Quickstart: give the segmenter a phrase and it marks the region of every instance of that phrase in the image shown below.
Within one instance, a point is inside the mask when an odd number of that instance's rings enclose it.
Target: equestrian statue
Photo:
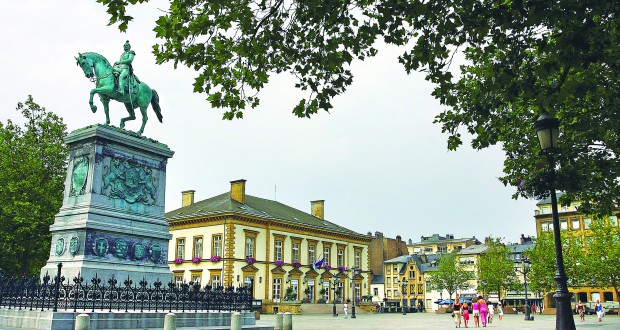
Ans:
[[[133,73],[132,62],[135,56],[135,52],[131,50],[131,46],[128,40],[124,45],[124,51],[119,60],[112,66],[105,57],[97,53],[91,52],[81,53],[76,57],[77,65],[81,67],[86,77],[91,79],[95,84],[95,88],[90,91],[90,97],[89,102],[92,112],[95,113],[97,108],[93,103],[93,98],[94,94],[98,94],[103,104],[106,117],[106,125],[110,125],[109,112],[109,103],[111,99],[115,100],[124,104],[130,116],[121,119],[120,124],[120,128],[124,128],[125,122],[136,118],[134,109],[140,108],[142,116],[142,125],[140,129],[137,133],[141,135],[143,133],[148,117],[146,111],[150,102],[159,121],[162,122],[162,117],[158,94],[145,83],[141,82]]]

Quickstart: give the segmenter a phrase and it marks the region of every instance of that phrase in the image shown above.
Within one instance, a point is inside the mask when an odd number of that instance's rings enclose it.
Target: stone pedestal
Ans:
[[[144,278],[151,284],[157,279],[165,283],[172,279],[172,274],[167,264],[169,233],[168,224],[164,216],[166,172],[167,161],[174,154],[166,145],[128,131],[105,125],[93,125],[71,132],[66,140],[70,148],[63,204],[50,229],[52,236],[50,257],[41,272],[41,277],[48,273],[52,277],[56,275],[58,262],[63,262],[62,273],[66,280],[72,280],[79,272],[86,282],[96,275],[104,281],[114,276],[120,285],[129,277],[135,284]]]

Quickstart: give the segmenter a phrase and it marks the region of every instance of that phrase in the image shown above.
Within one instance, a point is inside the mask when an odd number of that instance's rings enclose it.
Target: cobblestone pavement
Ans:
[[[369,329],[454,329],[455,325],[451,316],[447,314],[422,313],[424,314],[358,314],[356,319],[345,319],[341,313],[337,318],[330,315],[293,315],[293,330],[323,330],[334,329],[339,330],[354,329],[358,330]],[[555,329],[555,315],[536,315],[534,321],[525,321],[523,315],[504,315],[503,320],[499,321],[496,316],[491,324],[484,328],[497,329]],[[580,322],[578,317],[575,317],[576,329],[620,329],[620,316],[610,315],[605,316],[602,323],[598,323],[596,315],[586,316],[586,322]],[[256,322],[260,325],[275,325],[275,315],[261,315],[261,319]],[[470,319],[470,328],[473,328],[473,321]]]

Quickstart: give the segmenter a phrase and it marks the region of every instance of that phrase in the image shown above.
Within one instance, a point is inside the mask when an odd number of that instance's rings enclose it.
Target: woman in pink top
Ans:
[[[472,301],[472,309],[473,313],[474,325],[475,327],[479,327],[480,321],[480,314],[479,305],[477,301],[477,298],[473,298]]]
[[[480,313],[480,318],[484,327],[486,327],[487,320],[488,314],[488,309],[486,303],[486,301],[480,297],[479,297],[478,301]]]

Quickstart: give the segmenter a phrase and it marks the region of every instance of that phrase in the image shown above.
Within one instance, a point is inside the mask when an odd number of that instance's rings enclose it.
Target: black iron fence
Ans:
[[[0,270],[0,308],[17,309],[64,311],[106,311],[110,312],[119,311],[191,312],[206,311],[251,311],[253,301],[253,281],[248,286],[228,287],[207,285],[203,286],[197,283],[164,283],[157,281],[152,283],[142,280],[137,283],[128,278],[120,281],[115,278],[104,280],[97,276],[87,281],[79,276],[67,281],[61,273],[62,264],[59,264],[57,275],[52,279],[48,274],[41,279],[37,277],[6,277]]]

